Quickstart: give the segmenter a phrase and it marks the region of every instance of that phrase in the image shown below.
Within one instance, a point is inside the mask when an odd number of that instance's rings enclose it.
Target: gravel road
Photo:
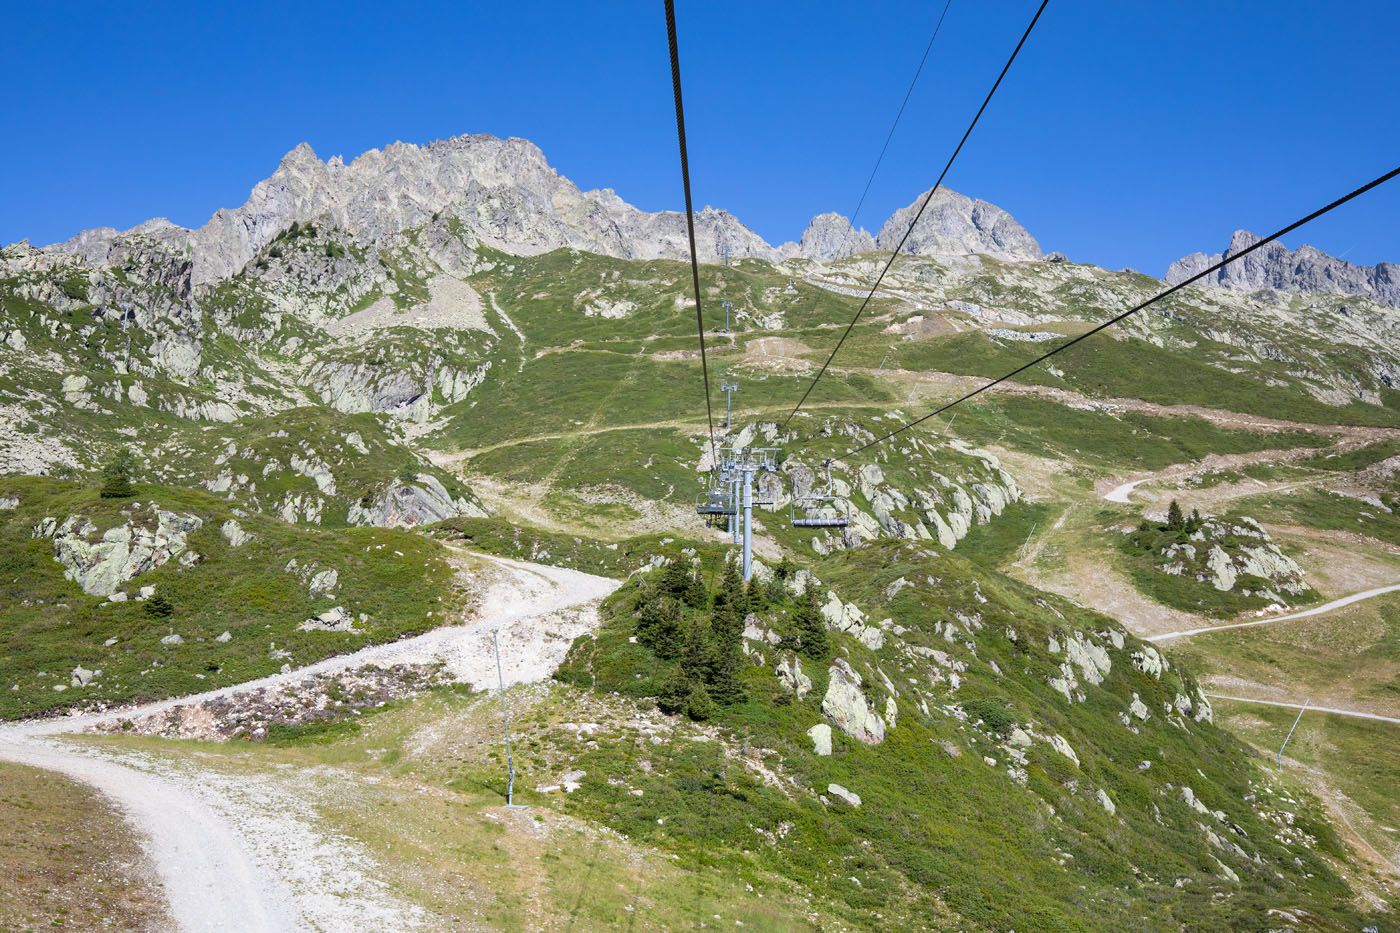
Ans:
[[[564,569],[475,554],[490,567],[481,600],[472,620],[237,686],[134,708],[0,725],[0,759],[56,771],[94,787],[116,802],[141,835],[179,927],[188,931],[381,930],[414,928],[422,917],[417,908],[399,901],[383,884],[371,860],[353,842],[320,830],[308,796],[297,794],[297,775],[235,778],[200,766],[196,761],[65,741],[63,737],[104,721],[129,718],[290,681],[374,664],[389,665],[441,661],[460,680],[481,688],[496,683],[490,633],[498,630],[506,681],[514,683],[545,679],[558,664],[573,638],[596,625],[596,605],[618,585],[617,581]]]

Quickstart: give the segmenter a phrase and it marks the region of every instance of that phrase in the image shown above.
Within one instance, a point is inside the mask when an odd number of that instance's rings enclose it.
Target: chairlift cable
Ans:
[[[696,319],[701,359],[711,456],[717,457],[706,353],[704,325],[688,158],[677,34],[674,5],[674,0],[664,0],[680,160],[696,311]]]
[[[1184,288],[1213,274],[1228,265],[1283,237],[1293,231],[1393,179],[1400,174],[1399,166],[1269,235],[1237,253],[1230,255],[1183,281],[1171,286],[1148,299],[1001,376],[962,396],[859,447],[847,452],[846,457],[858,454],[948,410],[980,394],[1061,352],[1112,326]]]
[[[935,194],[940,190],[942,183],[1029,37],[1050,0],[1042,0],[1034,16],[1024,32],[933,186],[925,196],[910,224],[898,243],[836,345],[783,424],[784,430],[802,407],[857,323],[920,220]]]

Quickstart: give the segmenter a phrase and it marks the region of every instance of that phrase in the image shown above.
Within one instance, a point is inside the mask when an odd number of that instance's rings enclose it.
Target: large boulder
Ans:
[[[828,688],[822,703],[822,710],[835,726],[848,735],[866,744],[878,744],[885,739],[886,724],[867,699],[862,689],[862,679],[843,658],[834,660],[829,670]]]
[[[65,569],[65,576],[91,595],[110,596],[129,580],[187,552],[187,535],[203,526],[202,518],[170,512],[152,504],[149,517],[154,519],[154,528],[132,519],[108,529],[95,539],[98,528],[84,516],[71,516],[60,524],[51,518],[44,519],[33,531],[34,538],[52,538],[55,558]]]

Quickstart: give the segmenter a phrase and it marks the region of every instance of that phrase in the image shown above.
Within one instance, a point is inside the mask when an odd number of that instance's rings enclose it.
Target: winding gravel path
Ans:
[[[499,630],[505,678],[511,683],[542,679],[559,663],[573,638],[596,625],[596,605],[618,585],[617,581],[565,569],[475,554],[494,568],[473,621],[318,662],[298,670],[199,695],[113,711],[0,725],[0,759],[59,772],[94,787],[116,802],[142,835],[179,927],[185,931],[382,930],[415,928],[422,917],[418,908],[401,902],[384,886],[370,858],[348,839],[327,834],[316,825],[314,806],[296,791],[297,776],[234,777],[199,767],[197,762],[113,747],[77,745],[61,738],[101,722],[134,717],[326,673],[361,667],[442,661],[459,680],[478,686],[494,684],[495,666],[490,633]]]
[[[1245,622],[1203,627],[1157,634],[1145,637],[1145,641],[1160,642],[1227,630],[1267,625],[1324,614],[1352,604],[1400,590],[1400,584],[1392,584],[1354,593],[1309,609],[1287,614]]]
[[[1213,699],[1265,705],[1318,712],[1395,724],[1400,724],[1400,718],[1360,711],[1307,704],[1303,704],[1213,693],[1208,692],[1207,696]]]

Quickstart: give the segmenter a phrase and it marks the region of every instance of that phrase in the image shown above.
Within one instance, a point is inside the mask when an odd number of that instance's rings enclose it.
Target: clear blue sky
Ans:
[[[4,0],[0,61],[7,90],[0,125],[0,241],[52,242],[97,224],[126,227],[158,214],[197,227],[218,207],[235,207],[298,141],[307,140],[322,157],[347,156],[398,140],[422,142],[467,131],[522,136],[537,142],[558,169],[583,187],[611,187],[643,209],[677,208],[680,196],[661,2],[372,3],[22,3]],[[1054,0],[947,183],[1007,208],[1047,247],[1080,260],[1160,274],[1170,260],[1195,249],[1219,250],[1237,226],[1267,232],[1400,162],[1399,4],[1378,1],[1218,0],[1212,3]],[[814,212],[851,211],[943,2],[678,2],[696,200],[730,209],[771,242],[797,238]],[[956,0],[861,219],[872,228],[930,184],[1035,7],[1033,0]],[[1292,238],[1365,263],[1400,259],[1400,181]]]

